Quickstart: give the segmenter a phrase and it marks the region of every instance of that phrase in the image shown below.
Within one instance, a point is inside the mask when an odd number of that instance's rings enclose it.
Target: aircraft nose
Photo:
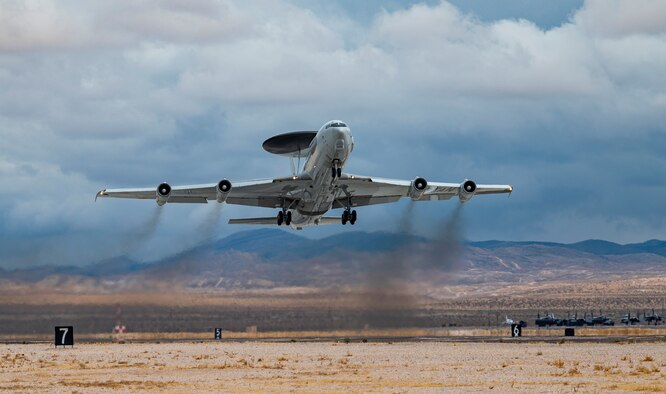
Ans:
[[[333,131],[333,138],[337,140],[343,140],[347,141],[351,138],[351,134],[349,130],[346,128],[335,128]]]
[[[351,141],[351,137],[348,129],[344,128],[335,128],[331,133],[332,137],[335,142],[335,147],[336,151],[342,152],[342,151],[346,150],[349,145],[350,147]]]

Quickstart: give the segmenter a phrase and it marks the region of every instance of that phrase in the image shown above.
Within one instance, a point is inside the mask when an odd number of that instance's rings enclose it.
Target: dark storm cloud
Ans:
[[[350,3],[328,13],[314,2],[246,2],[201,0],[157,2],[50,2],[12,1],[0,3],[0,214],[3,239],[19,239],[23,249],[3,243],[0,265],[39,264],[56,243],[63,256],[72,256],[89,233],[96,241],[85,244],[98,259],[119,253],[124,235],[151,218],[150,201],[92,201],[96,191],[105,187],[153,186],[162,181],[181,184],[278,176],[289,172],[289,162],[262,152],[260,142],[275,133],[299,129],[315,129],[330,118],[342,118],[352,126],[356,145],[349,172],[410,179],[421,175],[430,180],[455,181],[471,178],[482,183],[513,183],[517,192],[510,198],[492,196],[472,200],[465,208],[466,235],[471,238],[536,239],[565,241],[602,237],[621,242],[666,237],[665,179],[666,117],[666,5],[653,1],[589,1],[579,7],[572,1],[554,11],[550,22],[518,12],[503,16],[494,6],[461,6],[445,2],[365,4],[367,17],[350,17],[358,6]],[[218,215],[208,206],[168,206],[149,241],[157,253],[170,253],[202,241],[192,234],[216,232]],[[358,228],[371,231],[395,223],[395,206],[363,208]],[[435,202],[415,205],[418,233],[433,233],[438,225],[429,219]],[[264,215],[268,212],[231,206],[221,216]],[[308,230],[307,235],[320,236],[339,228]],[[233,230],[219,225],[220,235]]]

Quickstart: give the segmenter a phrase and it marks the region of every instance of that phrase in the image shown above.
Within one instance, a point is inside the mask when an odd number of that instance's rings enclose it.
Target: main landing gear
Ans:
[[[338,177],[338,178],[342,176],[342,169],[338,160],[336,160],[333,162],[332,169],[332,177],[334,178]]]
[[[292,215],[291,211],[279,211],[277,215],[277,225],[280,226],[284,223],[285,225],[289,226],[291,223],[292,219]]]
[[[341,221],[342,219],[342,225],[346,225],[348,221],[351,225],[354,225],[357,219],[357,214],[355,210],[349,211],[351,210],[347,209],[343,212],[342,216]]]

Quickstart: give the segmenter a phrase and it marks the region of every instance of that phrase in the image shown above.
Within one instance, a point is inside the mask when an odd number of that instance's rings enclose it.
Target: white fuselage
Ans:
[[[311,183],[306,188],[294,192],[300,195],[298,206],[290,207],[292,214],[291,227],[296,228],[319,224],[319,219],[332,208],[335,201],[347,201],[344,192],[337,187],[337,177],[333,177],[333,168],[343,168],[353,149],[353,138],[350,130],[345,123],[338,121],[330,121],[320,128],[316,136],[311,143],[308,155],[302,171],[299,177],[311,179]]]

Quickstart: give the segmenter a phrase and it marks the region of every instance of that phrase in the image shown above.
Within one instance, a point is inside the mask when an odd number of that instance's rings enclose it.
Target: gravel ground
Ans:
[[[189,392],[283,392],[287,391],[310,392],[540,392],[666,392],[666,345],[662,343],[455,343],[433,342],[355,343],[313,342],[308,343],[240,342],[198,342],[192,343],[94,344],[81,344],[72,349],[57,349],[45,344],[13,344],[0,346],[0,390],[23,392],[138,392],[142,391]]]

